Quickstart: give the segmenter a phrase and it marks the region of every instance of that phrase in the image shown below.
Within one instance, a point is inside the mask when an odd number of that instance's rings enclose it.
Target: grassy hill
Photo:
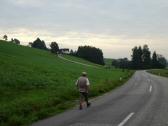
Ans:
[[[82,64],[87,64],[93,66],[100,67],[104,67],[101,65],[93,63],[81,58],[75,56],[67,55],[61,55],[65,58],[76,62],[84,63]]]
[[[133,72],[129,71],[121,72],[123,71],[115,69],[109,70],[105,69],[102,67],[97,68],[89,67],[84,66],[65,61],[52,54],[49,52],[22,46],[19,46],[8,42],[0,41],[0,126],[18,126],[23,125],[30,124],[35,121],[54,115],[63,111],[75,105],[76,104],[75,100],[78,99],[78,93],[74,84],[82,71],[87,71],[91,84],[91,91],[90,97],[97,96],[114,88],[120,85],[125,81],[131,76]],[[78,58],[77,60],[82,62],[84,60]],[[118,81],[121,76],[123,79],[122,81]],[[69,57],[71,58],[75,60],[75,57]],[[84,62],[88,63],[88,61],[84,61]],[[89,63],[93,65],[95,64]]]

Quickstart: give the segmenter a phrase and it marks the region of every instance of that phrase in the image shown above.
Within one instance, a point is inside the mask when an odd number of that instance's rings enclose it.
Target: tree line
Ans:
[[[47,47],[45,43],[45,41],[44,41],[39,38],[38,37],[35,41],[31,42],[29,42],[29,46],[35,48],[46,50],[50,50],[52,53],[57,54],[58,54],[60,50],[57,42],[51,42],[50,45],[50,49],[48,48]]]
[[[112,62],[112,66],[115,66],[116,68],[129,69],[146,69],[159,68],[163,68],[167,67],[167,61],[165,57],[161,55],[156,53],[156,51],[152,52],[154,53],[152,54],[147,44],[142,47],[140,46],[135,46],[132,50],[131,60],[128,60],[128,58],[113,59]],[[90,46],[79,46],[77,51],[75,51],[71,50],[69,54],[75,56],[82,58],[97,64],[104,65],[104,59],[102,50],[98,48]],[[59,49],[59,46],[57,42],[51,42],[50,45],[50,49],[48,49],[44,41],[39,38],[38,38],[34,41],[29,43],[29,46],[40,49],[47,50],[51,51],[53,54],[57,54],[61,53],[61,49]],[[14,38],[14,39],[12,38],[10,42],[17,44],[20,44],[20,42],[18,39]],[[7,41],[8,40],[8,36],[4,34],[3,39]]]
[[[49,50],[53,53],[57,54],[59,51],[59,47],[57,43],[58,42],[51,42],[50,46],[51,48],[52,49],[48,49],[45,43],[45,41],[44,41],[39,38],[38,37],[35,41],[31,42],[30,41],[28,46],[33,47],[31,48],[36,48],[45,50]],[[8,37],[9,36],[5,35],[3,37],[4,40],[10,42],[20,45],[20,41],[19,40],[15,38],[10,38],[12,39],[8,41]]]
[[[105,64],[104,61],[103,53],[101,49],[95,47],[89,46],[79,46],[77,52],[76,51],[76,56],[78,56],[79,57],[87,60],[97,64],[104,65]]]
[[[156,51],[152,52],[154,53],[152,55],[151,52],[148,46],[149,45],[144,45],[143,47],[139,46],[140,47],[135,46],[132,50],[131,60],[130,62],[127,58],[123,58],[115,60],[112,61],[112,65],[118,68],[127,69],[125,68],[130,69],[148,69],[165,68],[167,65],[167,61],[165,57],[161,55],[156,53]]]
[[[19,40],[15,38],[11,38],[11,41],[8,42],[10,42],[15,44],[20,45],[20,41]],[[4,35],[3,38],[5,41],[8,41],[8,37],[7,35]]]
[[[104,59],[102,50],[98,48],[90,46],[79,46],[77,51],[73,51],[73,50],[70,51],[70,55],[76,56],[87,60],[92,62],[98,64],[104,65]],[[47,48],[44,41],[39,39],[38,37],[33,43],[28,43],[32,46],[30,47],[41,49],[47,50]],[[50,47],[51,47],[50,51],[55,54],[57,54],[61,53],[58,45],[56,42],[51,42]]]

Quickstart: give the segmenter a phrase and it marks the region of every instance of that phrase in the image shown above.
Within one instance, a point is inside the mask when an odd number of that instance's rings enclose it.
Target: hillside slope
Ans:
[[[86,64],[86,66],[91,66],[98,67],[102,67],[103,69],[104,66],[97,64],[94,63],[89,61],[75,56],[67,55],[63,54],[65,55],[60,55],[63,57],[67,59],[72,61],[81,63],[82,64]]]
[[[0,126],[17,126],[22,125],[29,124],[40,119],[48,117],[61,112],[71,107],[75,104],[74,100],[78,99],[78,93],[74,84],[76,80],[80,75],[82,71],[87,71],[91,84],[91,92],[90,96],[96,96],[108,91],[112,89],[117,86],[121,85],[123,82],[118,80],[121,77],[125,78],[122,80],[124,81],[129,77],[130,77],[132,72],[128,71],[123,72],[120,70],[107,70],[100,67],[100,69],[89,67],[83,66],[79,64],[76,64],[65,61],[52,54],[49,52],[22,46],[19,46],[8,42],[0,41],[0,121]]]

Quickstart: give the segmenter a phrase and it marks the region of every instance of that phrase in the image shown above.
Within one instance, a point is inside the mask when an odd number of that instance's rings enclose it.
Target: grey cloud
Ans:
[[[0,0],[0,6],[1,10],[0,15],[1,19],[0,24],[1,29],[13,29],[22,28],[31,29],[35,30],[40,31],[40,29],[45,30],[49,32],[53,35],[58,36],[68,32],[88,33],[98,34],[102,34],[114,36],[125,36],[121,39],[147,39],[151,40],[156,39],[164,40],[165,43],[168,39],[168,22],[168,18],[167,14],[168,8],[168,1],[164,0]]]
[[[126,0],[128,1],[120,0],[103,0],[105,1],[99,0],[46,0],[33,2],[33,0],[7,0],[2,2],[1,6],[2,10],[0,13],[2,20],[0,21],[1,25],[9,26],[14,27],[37,27],[51,28],[59,25],[61,27],[64,29],[80,31],[82,32],[107,33],[115,35],[121,34],[133,36],[144,35],[149,34],[165,34],[168,30],[166,29],[168,20],[167,14],[168,8],[168,3],[164,0],[160,0],[159,2],[155,0]],[[40,6],[32,6],[35,4]]]

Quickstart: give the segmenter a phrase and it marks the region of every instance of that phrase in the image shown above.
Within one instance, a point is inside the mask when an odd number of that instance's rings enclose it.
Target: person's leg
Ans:
[[[79,107],[80,111],[83,107],[82,104],[84,100],[84,96],[82,92],[80,92],[80,99],[79,103],[80,101],[79,105],[80,103]]]
[[[88,100],[88,93],[85,92],[84,95],[86,103],[87,103],[87,107],[91,106],[90,105],[90,104]]]

